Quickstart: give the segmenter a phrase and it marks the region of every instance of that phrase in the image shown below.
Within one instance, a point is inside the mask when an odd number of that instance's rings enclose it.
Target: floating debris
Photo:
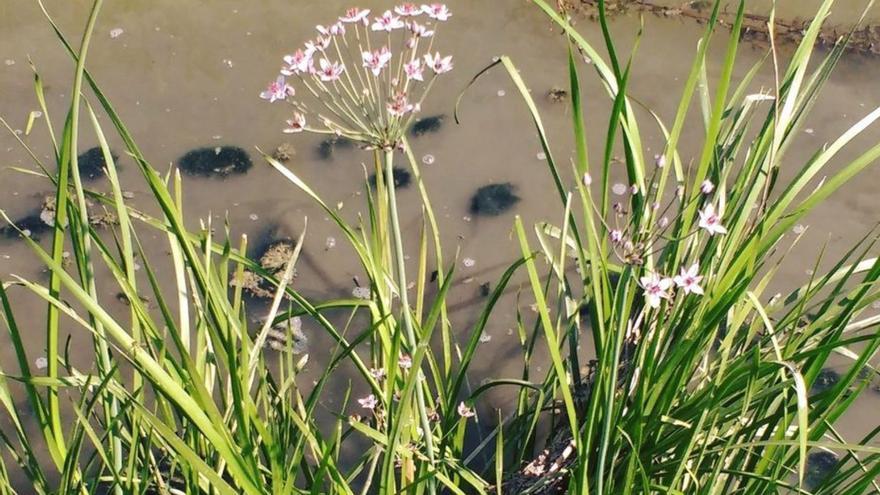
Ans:
[[[181,170],[188,175],[207,177],[213,176],[224,177],[235,174],[242,174],[247,172],[253,165],[248,153],[241,148],[233,146],[210,147],[198,148],[187,153],[179,159],[178,164]]]
[[[417,119],[413,124],[410,130],[410,134],[415,137],[418,137],[428,133],[434,133],[439,131],[443,125],[446,116],[442,114],[438,114]]]
[[[568,91],[560,87],[553,87],[548,91],[547,96],[548,100],[553,103],[558,103],[566,101],[568,97]]]
[[[354,147],[354,142],[347,138],[338,136],[335,136],[322,140],[317,147],[317,156],[322,160],[329,160],[333,158],[333,155],[336,149],[349,149]]]
[[[269,242],[259,255],[258,263],[263,270],[276,279],[282,278],[295,248],[294,243],[288,239],[281,239]],[[269,298],[274,297],[277,286],[265,279],[261,275],[249,270],[243,270],[242,277],[231,280],[230,285],[240,287],[254,296],[261,298]],[[297,277],[294,269],[293,278]]]
[[[510,183],[499,183],[485,186],[479,188],[471,199],[470,212],[476,215],[497,216],[512,208],[520,199],[514,192],[514,186]]]
[[[820,371],[815,380],[810,390],[810,395],[815,395],[820,394],[834,387],[840,381],[840,375],[835,371],[829,368],[825,368]]]
[[[405,188],[409,186],[412,178],[410,172],[403,168],[394,166],[392,172],[394,184],[396,188]],[[376,174],[374,173],[369,176],[368,180],[371,186],[375,188],[376,186]]]
[[[371,299],[371,292],[370,288],[358,286],[352,289],[352,296],[357,299],[367,300]]]
[[[809,491],[814,491],[823,484],[836,468],[838,463],[838,459],[836,455],[830,452],[824,451],[820,451],[809,454],[807,458],[805,478],[804,479],[805,486]]]
[[[302,319],[299,317],[293,317],[275,325],[269,329],[266,341],[265,346],[276,351],[285,351],[289,350],[294,354],[302,354],[307,352],[308,348],[308,337],[302,332]]]
[[[100,147],[93,147],[78,156],[77,160],[80,177],[85,180],[94,180],[103,177],[107,166],[103,152]],[[118,158],[116,154],[111,152],[111,156],[115,163]]]
[[[273,151],[272,157],[280,162],[286,162],[290,160],[296,153],[295,148],[289,143],[282,143]]]

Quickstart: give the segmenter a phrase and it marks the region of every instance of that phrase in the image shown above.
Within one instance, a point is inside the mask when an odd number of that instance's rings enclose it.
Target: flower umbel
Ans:
[[[427,52],[437,41],[423,42],[423,39],[435,36],[439,24],[452,16],[446,5],[438,3],[420,6],[407,2],[384,11],[380,16],[370,18],[370,9],[350,8],[339,18],[316,27],[318,36],[284,56],[279,75],[260,96],[271,102],[284,101],[294,107],[295,114],[282,129],[284,133],[311,132],[340,136],[359,143],[363,148],[389,150],[399,146],[402,137],[412,122],[436,77],[453,70],[452,56]],[[425,23],[416,22],[421,15]]]

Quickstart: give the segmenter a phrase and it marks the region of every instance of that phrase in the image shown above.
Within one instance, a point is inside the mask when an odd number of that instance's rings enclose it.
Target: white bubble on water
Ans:
[[[615,183],[612,187],[612,192],[616,195],[622,195],[626,194],[629,189],[630,188],[626,185],[622,183]]]
[[[15,64],[16,63],[15,60],[11,59],[6,59],[4,62],[6,66],[11,66]]]
[[[462,261],[464,266],[469,268],[475,266],[476,262],[474,259],[467,257],[469,258],[464,258]]]
[[[45,357],[40,357],[35,360],[35,365],[39,370],[46,369],[48,366],[48,359]]]
[[[336,245],[336,239],[331,236],[326,238],[325,245],[326,249],[331,249],[335,247]]]
[[[422,162],[427,165],[432,165],[435,161],[435,157],[431,154],[427,154],[422,157]]]
[[[491,341],[492,337],[493,336],[484,333],[480,336],[479,341],[482,343],[487,343]]]
[[[257,221],[259,218],[259,216],[257,214],[253,213],[249,215],[249,219],[253,221]]]
[[[806,230],[806,226],[805,226],[801,224],[797,224],[792,228],[792,232],[797,235],[803,234]]]
[[[109,33],[110,37],[114,39],[119,37],[120,36],[124,33],[124,29],[118,27],[117,28],[111,29]]]
[[[499,89],[497,92],[497,96],[502,97],[506,95],[506,91],[502,89]]]
[[[546,153],[543,152],[543,151],[536,153],[536,158],[539,160],[545,160],[547,157]]]

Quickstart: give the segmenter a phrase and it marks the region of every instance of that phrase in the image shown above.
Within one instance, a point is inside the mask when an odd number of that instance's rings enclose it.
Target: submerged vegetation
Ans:
[[[535,101],[511,57],[501,57],[483,72],[504,69],[527,107],[555,186],[540,199],[559,201],[559,216],[528,226],[516,215],[512,239],[521,255],[498,279],[480,284],[480,315],[466,327],[452,323],[447,302],[459,263],[445,251],[419,161],[408,138],[433,83],[453,68],[452,58],[433,49],[440,29],[453,15],[446,6],[401,4],[380,14],[352,7],[293,53],[261,97],[293,107],[283,133],[323,133],[329,152],[342,140],[372,154],[372,174],[356,223],[350,223],[280,159],[261,157],[330,218],[367,277],[353,298],[311,301],[293,280],[309,229],[305,219],[296,240],[273,243],[251,260],[247,237],[235,239],[208,217],[193,231],[184,221],[181,173],[160,174],[150,163],[85,65],[102,2],[96,0],[78,50],[51,24],[77,66],[67,118],[50,121],[39,74],[34,85],[52,142],[57,174],[38,164],[56,191],[49,247],[23,237],[51,274],[44,284],[14,275],[0,285],[0,313],[17,362],[0,364],[1,419],[0,493],[156,493],[267,494],[308,493],[862,493],[879,490],[880,456],[874,430],[862,438],[844,438],[834,426],[876,375],[880,317],[866,314],[880,298],[880,270],[873,231],[860,240],[826,272],[816,273],[787,296],[768,292],[798,221],[880,157],[878,143],[832,170],[824,168],[880,117],[880,107],[867,114],[833,142],[823,146],[786,182],[778,174],[797,131],[845,49],[845,39],[818,58],[812,48],[834,0],[824,0],[787,67],[777,66],[778,86],[753,94],[750,85],[760,62],[740,82],[732,79],[744,14],[740,4],[718,80],[707,80],[706,55],[718,32],[719,3],[713,3],[673,120],[644,111],[627,93],[633,54],[624,59],[610,37],[602,1],[597,5],[608,56],[604,57],[545,0],[532,1],[567,39],[569,86],[557,104],[568,106],[575,145],[573,161],[550,143]],[[522,374],[473,384],[469,373],[489,321],[500,311],[515,313]],[[180,171],[195,175],[245,173],[252,163],[244,150],[228,147],[195,150],[180,160]],[[149,190],[152,204],[133,207],[123,191],[105,133],[108,121]],[[98,136],[109,192],[85,190],[77,150],[81,125]],[[419,243],[410,247],[401,235],[396,158],[419,195]],[[14,291],[46,302],[44,355],[36,357],[24,343],[35,322],[15,307]],[[471,205],[472,212],[497,216],[518,201],[511,183],[481,187]],[[580,72],[596,73],[612,105],[606,120],[585,116]],[[698,155],[684,158],[677,144],[696,99],[706,138]],[[95,358],[85,365],[71,360],[63,337],[71,325],[84,331]],[[325,359],[311,375],[305,325],[330,339]],[[611,162],[619,146],[630,186],[612,197]],[[650,126],[665,137],[665,149],[653,159],[646,158],[641,133]],[[115,215],[111,232],[99,232],[88,219],[92,201]],[[483,395],[503,386],[513,403],[502,411],[487,411]],[[253,281],[268,301],[255,319],[242,281]],[[525,281],[514,306],[497,304],[516,276]],[[168,242],[164,255],[146,252],[140,239],[157,234]],[[603,150],[587,149],[587,126],[606,133]],[[128,305],[121,311],[108,311],[106,289]],[[831,357],[848,363],[832,380]],[[169,273],[173,288],[160,283],[159,272]]]

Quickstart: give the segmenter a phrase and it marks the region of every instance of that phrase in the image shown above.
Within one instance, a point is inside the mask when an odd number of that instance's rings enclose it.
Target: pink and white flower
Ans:
[[[403,28],[405,25],[399,16],[395,16],[390,10],[384,12],[382,16],[375,18],[371,28],[374,31],[383,31],[390,32],[396,29]]]
[[[382,70],[392,58],[392,54],[387,47],[382,47],[380,50],[371,52],[367,51],[362,52],[363,66],[371,70],[374,76],[378,76]]]
[[[419,24],[418,22],[413,21],[407,23],[407,27],[414,36],[418,38],[423,38],[432,36],[434,34],[434,30],[430,30],[427,26],[423,24]]]
[[[412,362],[412,358],[407,354],[402,354],[399,358],[398,363],[399,367],[405,370],[411,369],[413,363]]]
[[[700,189],[702,193],[707,195],[711,193],[714,189],[715,187],[713,183],[709,180],[707,179],[701,183],[700,188]]]
[[[474,410],[463,402],[460,402],[457,408],[458,414],[463,418],[470,418],[475,416],[476,414]]]
[[[344,66],[338,62],[331,62],[328,60],[323,58],[319,61],[320,67],[319,76],[321,81],[328,82],[337,80],[344,71]]]
[[[436,74],[442,74],[450,71],[453,69],[452,56],[441,57],[439,53],[432,54],[428,53],[424,57],[426,64],[433,69]]]
[[[349,23],[364,22],[365,26],[368,22],[367,17],[371,11],[368,9],[362,9],[355,7],[346,10],[346,14],[338,19],[344,23]]]
[[[358,403],[364,408],[367,409],[374,410],[379,403],[377,398],[372,394],[371,394],[363,398],[357,399]]]
[[[422,10],[416,5],[414,3],[406,2],[394,8],[394,12],[402,16],[416,16],[421,14]]]
[[[692,294],[702,295],[704,292],[702,288],[699,284],[703,277],[699,275],[699,265],[695,263],[690,268],[686,269],[682,267],[679,275],[674,277],[674,281],[676,285],[684,290],[685,294]]]
[[[423,81],[423,68],[421,64],[420,60],[416,59],[409,62],[404,65],[404,70],[409,80]]]
[[[429,5],[422,5],[422,11],[430,17],[437,20],[441,21],[445,21],[449,19],[452,15],[445,4],[433,3]]]
[[[297,133],[301,132],[305,130],[306,120],[304,115],[298,112],[295,112],[292,119],[286,120],[287,126],[283,131],[285,133]]]
[[[413,110],[413,105],[408,102],[404,93],[398,93],[392,100],[387,103],[386,108],[390,116],[401,117]]]
[[[260,97],[267,100],[271,103],[280,100],[285,100],[288,96],[292,96],[296,93],[293,87],[286,83],[284,75],[279,75],[276,80],[269,84],[266,90],[260,93]]]
[[[719,234],[727,234],[727,229],[722,225],[720,216],[717,214],[713,205],[709,203],[703,210],[698,212],[700,218],[699,227],[705,229],[710,235]]]
[[[286,55],[283,59],[286,64],[281,70],[281,74],[288,76],[296,74],[309,73],[313,63],[313,50],[305,50],[299,49],[291,55]]]
[[[650,273],[649,275],[640,278],[640,284],[644,291],[646,301],[650,307],[655,308],[659,307],[662,300],[670,298],[669,290],[673,284],[673,280],[669,278],[661,276],[655,273]]]
[[[320,25],[316,26],[317,31],[324,36],[328,36],[345,35],[345,26],[342,21],[337,21],[337,22],[327,27]]]
[[[369,371],[371,376],[375,379],[377,380],[381,380],[385,378],[386,376],[386,370],[383,368],[371,368]]]
[[[618,244],[622,241],[623,237],[623,234],[621,230],[615,229],[611,231],[609,235],[610,239],[613,244]]]

